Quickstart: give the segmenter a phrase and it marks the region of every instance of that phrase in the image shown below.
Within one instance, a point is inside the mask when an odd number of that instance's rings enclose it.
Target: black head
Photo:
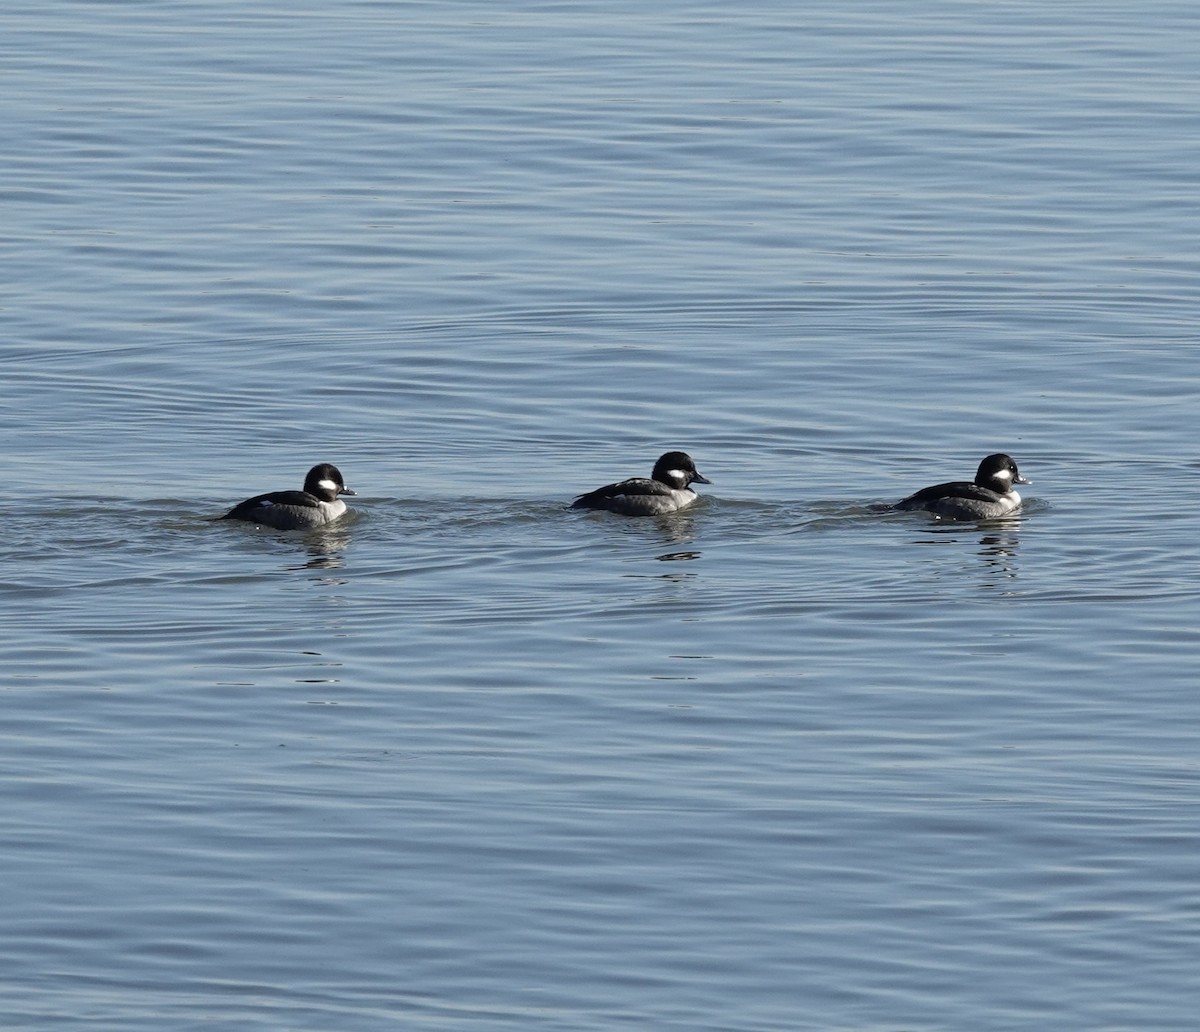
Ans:
[[[652,475],[653,479],[667,484],[676,489],[682,489],[694,482],[708,484],[712,483],[699,472],[690,456],[681,451],[672,451],[661,456],[655,464]]]
[[[332,501],[339,495],[355,495],[356,492],[347,487],[341,473],[335,465],[323,463],[315,466],[309,471],[305,479],[304,490],[308,493],[325,501]]]
[[[1028,484],[1032,482],[1020,475],[1017,465],[1011,457],[1003,453],[996,453],[987,456],[981,462],[976,473],[975,484],[1003,494],[1011,490],[1014,484]]]

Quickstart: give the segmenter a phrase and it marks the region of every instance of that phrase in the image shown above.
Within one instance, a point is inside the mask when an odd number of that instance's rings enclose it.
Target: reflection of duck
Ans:
[[[1015,534],[1004,534],[1002,535],[986,535],[980,538],[980,547],[979,555],[987,559],[995,558],[999,559],[1010,558],[1016,555],[1019,543],[1019,537]]]
[[[319,552],[314,549],[310,549],[311,557],[301,566],[294,567],[298,569],[327,570],[341,569],[345,564],[345,560],[339,549],[345,549],[345,540],[341,539],[338,543],[324,546]]]
[[[958,520],[978,520],[1002,517],[1016,510],[1021,505],[1021,497],[1012,485],[1031,483],[1021,476],[1014,460],[1006,454],[997,453],[985,457],[980,464],[973,482],[949,482],[925,488],[896,503],[892,508],[896,510],[923,510],[944,518]]]
[[[670,562],[679,561],[689,561],[701,558],[702,553],[698,551],[678,551],[655,556],[658,561]]]
[[[1018,558],[1019,535],[1016,532],[982,536],[979,541],[980,546],[978,554],[985,570],[994,586],[1017,579],[1019,573]]]
[[[325,463],[314,466],[307,475],[303,490],[271,492],[252,497],[238,504],[222,518],[240,520],[265,525],[281,530],[307,529],[323,526],[339,518],[348,509],[338,495],[355,495],[356,492],[347,487],[340,471],[332,464]]]
[[[656,463],[651,478],[633,478],[599,488],[576,498],[571,507],[604,510],[630,516],[663,515],[679,511],[695,502],[699,495],[688,486],[694,482],[706,484],[712,483],[699,472],[690,456],[680,450],[664,454]]]

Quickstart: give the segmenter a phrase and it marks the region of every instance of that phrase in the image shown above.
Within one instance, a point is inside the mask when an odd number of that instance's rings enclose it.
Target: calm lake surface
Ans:
[[[1200,562],[1197,557],[1200,276],[1200,12],[1193,3],[549,2],[61,2],[0,12],[4,140],[0,153],[0,421],[8,488],[0,577],[0,1024],[5,1031],[890,1032],[1193,1030],[1200,1010]],[[969,479],[983,454],[1004,450],[1033,482],[1019,517],[959,526],[871,508],[939,480]],[[694,510],[664,521],[568,511],[574,494],[648,469],[668,448],[685,448],[713,483]],[[351,515],[320,534],[286,534],[209,519],[256,492],[296,487],[314,462],[335,461],[358,492]]]

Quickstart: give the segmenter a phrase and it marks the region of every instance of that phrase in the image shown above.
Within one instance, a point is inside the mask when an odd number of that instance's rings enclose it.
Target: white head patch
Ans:
[[[677,469],[668,470],[666,475],[673,480],[686,482],[689,478],[689,474]]]
[[[1011,480],[1014,474],[1009,468],[1004,468],[997,471],[993,476],[998,479]]]
[[[328,479],[323,479],[316,485],[324,490],[336,493],[340,490],[340,486],[334,482]]]

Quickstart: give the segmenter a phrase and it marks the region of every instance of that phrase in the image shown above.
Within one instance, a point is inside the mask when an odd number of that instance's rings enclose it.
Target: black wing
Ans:
[[[607,508],[605,503],[617,498],[632,496],[659,496],[672,494],[672,487],[649,478],[632,478],[624,481],[608,485],[579,496],[571,505],[575,508]]]
[[[996,492],[970,482],[949,482],[923,489],[895,504],[893,508],[899,510],[922,509],[940,501],[961,500],[974,500],[984,502],[996,502],[1000,496]]]
[[[252,518],[255,513],[271,507],[283,505],[304,508],[319,508],[319,500],[306,492],[297,490],[266,493],[243,501],[233,508],[224,518],[241,519]]]

